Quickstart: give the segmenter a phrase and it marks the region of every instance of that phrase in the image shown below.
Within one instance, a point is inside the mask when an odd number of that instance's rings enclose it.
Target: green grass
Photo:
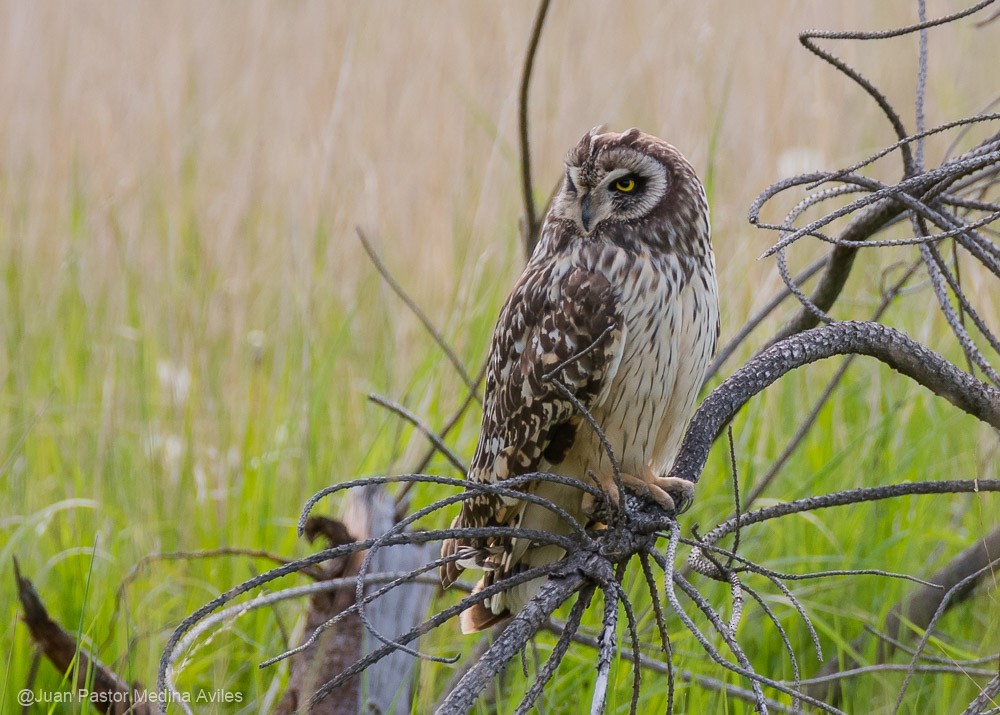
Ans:
[[[213,340],[206,323],[184,316],[185,342],[201,346],[187,365],[167,364],[161,328],[137,317],[124,337],[115,322],[81,309],[81,273],[66,265],[59,273],[50,316],[18,334],[8,333],[11,368],[8,383],[2,564],[16,556],[58,620],[125,677],[152,684],[164,638],[179,620],[224,589],[269,566],[246,558],[156,563],[128,587],[121,612],[114,611],[116,587],[134,562],[151,552],[241,546],[296,556],[309,552],[294,536],[294,522],[303,500],[320,485],[351,476],[400,468],[424,447],[419,437],[362,398],[369,389],[397,396],[439,425],[460,398],[457,380],[427,337],[416,335],[408,352],[409,377],[393,374],[392,323],[401,319],[396,297],[384,293],[351,311],[329,306],[322,332],[293,324],[278,346],[269,334],[263,349]],[[985,433],[971,419],[872,361],[860,360],[767,496],[788,499],[858,486],[922,479],[991,476],[979,460]],[[775,569],[886,568],[925,576],[997,522],[991,494],[968,497],[917,497],[815,513],[745,530],[741,552]],[[255,710],[267,692],[281,691],[285,669],[257,670],[255,663],[279,650],[301,614],[296,605],[245,615],[187,654],[179,685],[190,691],[222,688],[241,693]],[[818,395],[832,365],[819,365],[795,372],[748,406],[734,424],[742,491],[746,493],[790,435],[796,420]],[[865,577],[797,584],[795,592],[812,617],[829,658],[867,624],[876,624],[912,587],[903,581]],[[988,616],[993,595],[985,594],[947,615],[942,625],[949,646],[970,653],[994,652],[1000,639],[996,621]],[[723,447],[715,449],[684,525],[715,523],[731,510],[728,464]],[[756,606],[750,606],[739,634],[756,668],[783,679],[793,675],[776,632]],[[550,709],[568,713],[593,680],[593,652],[574,646],[545,697]],[[31,645],[17,614],[9,576],[2,581],[9,660],[5,680],[8,694],[27,682]],[[457,312],[450,333],[484,346],[505,278],[475,288],[468,317]],[[932,703],[965,702],[977,692],[973,681],[929,675],[911,685],[905,709],[917,712]],[[887,712],[902,676],[893,674],[855,681],[850,690],[847,711]],[[817,667],[805,629],[786,600],[765,582],[756,582],[787,628],[805,673]],[[711,664],[675,617],[669,623],[679,667],[745,685]],[[679,712],[746,712],[745,704],[680,683]],[[647,640],[655,634],[640,580],[633,571],[626,578]],[[610,711],[627,712],[630,666],[617,664]],[[446,668],[423,664],[421,712],[447,677]],[[665,678],[646,675],[642,711],[663,710]],[[456,641],[450,630],[429,638],[423,648],[443,654],[470,647],[474,639]],[[7,278],[7,301],[38,305],[29,285]],[[453,443],[467,455],[476,437],[476,415],[469,415]],[[517,674],[504,687],[499,711],[509,711],[522,691]],[[58,689],[64,678],[43,664],[36,687]],[[195,265],[201,249],[193,239],[177,257],[177,266]],[[714,584],[701,584],[712,602],[725,609],[726,591]],[[501,276],[516,271],[517,255],[512,249],[501,265]],[[536,655],[545,658],[554,640],[540,635]],[[449,466],[438,458],[428,471],[451,475]],[[418,487],[418,505],[441,492]],[[464,356],[473,366],[483,355],[471,347]],[[369,269],[364,281],[375,286],[379,278]],[[596,610],[586,620],[596,628]],[[185,283],[180,273],[167,282]]]
[[[235,15],[179,3],[144,7],[125,3],[85,12],[66,6],[2,5],[2,19],[25,41],[2,43],[0,66],[18,68],[0,77],[0,130],[0,582],[0,713],[16,713],[15,695],[29,680],[34,652],[16,604],[11,563],[15,556],[56,619],[124,678],[152,687],[162,646],[181,619],[228,588],[270,567],[266,560],[235,557],[154,563],[139,573],[116,608],[118,587],[139,559],[156,552],[237,546],[296,557],[310,552],[294,531],[303,501],[323,486],[359,475],[406,471],[427,448],[423,437],[365,398],[373,391],[398,400],[438,427],[463,399],[460,381],[434,344],[362,256],[352,226],[365,225],[394,273],[439,325],[471,373],[481,364],[498,308],[522,264],[516,224],[519,199],[511,103],[531,8],[463,3],[432,11],[405,3],[280,6]],[[859,92],[796,48],[795,32],[804,27],[886,26],[913,11],[902,2],[824,11],[791,3],[767,10],[709,4],[555,5],[532,88],[536,185],[547,193],[565,150],[592,124],[641,125],[671,138],[710,179],[726,338],[778,285],[772,261],[753,261],[772,239],[744,222],[748,202],[773,179],[783,151],[807,145],[828,163],[848,162],[892,139],[876,114],[857,109]],[[760,504],[849,488],[911,480],[997,477],[995,434],[871,359],[860,359]],[[775,569],[880,568],[926,576],[999,523],[995,495],[911,497],[790,517],[744,530],[741,553]],[[298,631],[301,603],[245,614],[185,654],[179,687],[240,693],[247,713],[268,708],[286,687],[286,668],[257,669]],[[834,361],[797,371],[751,402],[733,422],[741,490],[745,495],[782,449],[836,367]],[[797,583],[793,590],[813,618],[826,658],[837,658],[865,625],[876,625],[913,587],[904,581],[863,577]],[[961,69],[963,56],[1000,61],[987,33],[964,28],[934,36],[929,122],[960,116],[985,103],[990,87]],[[946,615],[930,653],[962,657],[1000,650],[996,588],[986,588]],[[903,298],[885,319],[959,362],[960,357],[925,285]],[[710,528],[733,510],[727,450],[720,443],[713,452],[684,525]],[[594,678],[594,652],[575,645],[545,693],[544,713],[576,713]],[[756,606],[749,605],[738,636],[757,670],[786,680],[793,674],[777,633]],[[911,683],[903,712],[947,712],[978,693],[974,679],[928,674]],[[877,306],[879,273],[900,254],[865,254],[850,282],[842,316],[864,317]],[[845,711],[890,713],[901,673],[851,680]],[[913,91],[900,46],[876,46],[855,58],[896,96]],[[678,667],[746,687],[746,682],[712,664],[675,616],[667,621]],[[782,620],[806,676],[818,668],[806,630],[791,605],[770,585],[752,580]],[[678,681],[677,713],[748,713],[746,703]],[[452,673],[446,666],[421,662],[416,712],[426,712]],[[467,653],[476,643],[449,626],[425,639],[420,649],[437,654]],[[625,578],[646,641],[656,638],[641,580],[633,570]],[[963,274],[995,327],[1000,309],[989,275]],[[628,712],[631,666],[615,664],[609,712]],[[663,711],[667,680],[649,674],[643,687],[640,712]],[[468,458],[479,434],[474,409],[448,440]],[[515,666],[495,708],[509,713],[527,687]],[[43,661],[34,680],[34,690],[62,690],[71,680]],[[769,321],[723,372],[728,373],[790,313]],[[706,596],[726,613],[726,589],[698,581]],[[541,634],[527,661],[548,657],[555,640]],[[427,504],[443,492],[420,486],[414,504]],[[766,57],[751,31],[773,29]],[[456,476],[445,459],[435,458],[428,472]],[[812,246],[792,255],[797,266],[818,253]],[[599,626],[599,597],[584,622]],[[39,712],[81,712],[78,706],[54,705]],[[488,24],[496,30],[481,38],[467,29]],[[569,48],[600,47],[600,53],[566,54]]]

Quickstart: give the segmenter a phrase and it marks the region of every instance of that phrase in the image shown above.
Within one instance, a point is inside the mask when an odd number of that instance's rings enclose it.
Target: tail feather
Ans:
[[[490,599],[475,604],[460,614],[460,625],[462,634],[470,634],[488,629],[509,618],[511,614],[508,610],[504,610],[500,613],[494,613],[487,603]],[[484,589],[486,576],[475,585],[473,595]]]
[[[445,539],[442,544],[441,557],[453,559],[440,566],[441,583],[446,588],[453,584],[465,569],[485,569],[473,592],[478,593],[488,586],[528,569],[556,562],[565,556],[564,548],[551,544],[541,544],[525,538],[507,538],[495,537],[484,544],[474,545],[463,539]],[[509,618],[524,607],[546,581],[545,575],[498,592],[462,612],[460,616],[461,631],[467,634],[485,630]],[[517,509],[504,515],[510,526],[562,535],[572,533],[572,528],[561,518],[548,509],[532,503],[520,502]],[[553,502],[570,513],[580,522],[586,521],[582,506],[581,492],[573,487],[542,481],[533,489],[534,493]],[[453,528],[464,526],[461,515],[452,524]]]
[[[442,564],[439,568],[439,572],[442,588],[447,589],[459,578],[464,569],[455,559]],[[458,553],[459,545],[455,539],[447,539],[442,542],[441,553],[442,559],[453,557]]]

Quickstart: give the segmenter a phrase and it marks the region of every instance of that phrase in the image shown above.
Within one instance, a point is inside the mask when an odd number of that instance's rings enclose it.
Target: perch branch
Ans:
[[[1000,430],[1000,390],[981,382],[899,331],[877,323],[847,321],[816,328],[785,339],[754,357],[710,394],[698,409],[685,436],[671,475],[697,482],[706,461],[709,449],[724,426],[747,401],[790,371],[810,363],[836,355],[859,354],[874,357],[914,380],[959,408]]]

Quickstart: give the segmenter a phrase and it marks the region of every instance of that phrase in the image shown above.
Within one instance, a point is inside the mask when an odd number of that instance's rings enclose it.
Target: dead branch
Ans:
[[[1000,673],[991,679],[984,687],[980,693],[963,712],[962,715],[991,715],[997,713],[1000,703],[997,702],[1000,697]],[[1000,15],[999,12],[993,19]]]
[[[829,311],[839,297],[851,272],[858,248],[838,245],[832,249],[826,270],[823,274],[817,287],[809,299],[810,303],[824,313]],[[887,200],[868,209],[851,222],[839,236],[842,241],[859,242],[867,239],[885,227],[903,212],[903,207],[891,201]],[[769,344],[774,345],[781,340],[819,325],[820,319],[818,314],[804,305],[797,315],[775,334]]]
[[[898,713],[904,699],[908,687],[916,670],[918,661],[931,636],[938,621],[955,601],[964,599],[972,585],[976,584],[982,577],[988,573],[995,576],[997,566],[1000,566],[1000,557],[989,562],[979,569],[967,574],[945,592],[937,608],[931,617],[928,624],[917,645],[896,699],[894,713]]]
[[[411,298],[388,269],[361,228],[355,226],[357,235],[365,251],[379,273],[394,292],[418,319],[443,352],[471,393],[476,395],[475,399],[479,400],[476,384],[469,375],[461,361],[441,333],[412,297]]]
[[[854,359],[854,354],[845,358],[836,372],[828,382],[823,391],[797,429],[795,433],[777,458],[772,462],[767,471],[756,483],[747,496],[745,506],[752,504],[769,486],[813,427],[822,409],[833,395]],[[885,312],[918,268],[920,261],[915,261],[910,265],[891,287],[884,291],[882,301],[870,318],[871,322],[878,322]]]
[[[730,340],[719,349],[715,357],[707,370],[705,380],[706,384],[717,374],[719,370],[758,326],[793,294],[792,290],[786,286],[762,307],[758,312],[751,316]],[[810,279],[829,263],[829,254],[813,262],[794,278],[793,282],[796,286],[800,286]]]
[[[328,634],[323,641],[296,655],[291,664],[288,685],[276,708],[278,714],[289,714],[297,710],[300,702],[305,702],[319,684],[330,678],[330,672],[339,672],[353,660],[360,649],[361,627],[356,618],[344,623],[339,629]],[[346,587],[338,590],[324,590],[311,595],[305,617],[307,633],[312,631],[350,606],[354,596]],[[325,536],[329,549],[351,543],[354,539],[343,524],[324,517],[312,517],[305,532],[311,543],[321,534]],[[342,578],[350,582],[356,576],[358,561],[355,554],[319,564],[316,568],[322,573],[323,581]],[[346,687],[343,699],[328,701],[316,711],[317,715],[346,715],[355,708],[359,695],[359,684],[354,681]]]
[[[76,688],[88,691],[93,696],[87,700],[99,711],[111,715],[123,715],[127,712],[133,715],[152,715],[153,709],[148,700],[142,696],[142,687],[137,683],[130,685],[107,666],[98,660],[72,636],[50,617],[37,591],[31,581],[21,573],[16,557],[13,563],[18,596],[23,610],[23,619],[37,647],[59,672],[65,674],[74,673]]]
[[[729,696],[750,703],[756,702],[754,694],[744,688],[673,666],[667,662],[657,660],[627,648],[621,648],[618,653],[624,660],[639,665],[643,668],[665,676],[670,680],[675,676],[681,680],[695,684],[707,690],[724,693]],[[600,645],[598,638],[578,632],[571,637],[572,642],[594,649],[599,649]],[[775,700],[768,698],[765,703],[770,710],[780,713],[794,713],[792,709]],[[565,629],[563,625],[550,620],[543,628],[559,637],[564,633]],[[668,706],[668,712],[672,712],[672,706]]]
[[[461,458],[452,451],[434,431],[409,410],[403,406],[389,399],[374,393],[370,393],[367,398],[374,403],[384,407],[394,413],[398,415],[418,429],[432,444],[437,451],[444,455],[447,459],[461,474],[465,474],[466,467]]]
[[[438,439],[442,442],[462,418],[473,403],[480,401],[478,393],[479,388],[485,378],[487,367],[485,359],[475,379],[475,390],[467,391],[466,397],[437,434]],[[405,515],[407,504],[407,493],[414,482],[408,482],[403,484],[396,496],[396,515],[397,521]],[[411,471],[411,473],[423,473],[433,457],[439,451],[435,442],[431,446]]]
[[[686,434],[670,475],[696,482],[703,468],[710,448],[724,426],[749,399],[792,370],[816,361],[838,355],[858,354],[874,357],[917,382],[962,410],[1000,430],[1000,390],[981,382],[902,333],[879,323],[847,321],[816,328],[787,338],[754,357],[711,393],[699,407]]]
[[[522,229],[525,258],[530,258],[538,239],[539,225],[533,190],[528,118],[528,97],[530,82],[541,34],[551,0],[541,0],[536,13],[521,74],[519,93],[519,145],[520,149],[522,194],[524,216]]]
[[[691,553],[689,560],[698,572],[723,581],[722,575],[709,560],[702,560],[700,550],[707,546],[713,545],[737,528],[737,521],[741,528],[773,519],[807,511],[913,495],[972,493],[1000,491],[1000,480],[974,480],[956,480],[909,482],[882,486],[851,489],[820,496],[812,496],[771,506],[742,514],[736,519],[730,519],[712,529]],[[938,589],[940,584],[925,582]],[[780,577],[787,580],[787,574]]]
[[[584,556],[564,560],[559,576],[554,575],[531,602],[516,615],[500,636],[472,668],[466,673],[437,710],[437,715],[465,715],[489,683],[517,653],[521,651],[530,639],[548,619],[552,612],[583,585],[584,579],[581,569]]]

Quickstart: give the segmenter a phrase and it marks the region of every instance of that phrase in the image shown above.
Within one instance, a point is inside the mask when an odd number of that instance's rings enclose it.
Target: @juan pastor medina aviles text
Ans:
[[[224,689],[203,689],[187,692],[176,692],[136,689],[129,691],[117,691],[91,690],[82,688],[73,690],[60,690],[24,689],[18,692],[18,703],[23,706],[35,704],[86,703],[95,705],[121,703],[121,704],[182,702],[187,703],[242,703],[244,699],[243,693]]]

